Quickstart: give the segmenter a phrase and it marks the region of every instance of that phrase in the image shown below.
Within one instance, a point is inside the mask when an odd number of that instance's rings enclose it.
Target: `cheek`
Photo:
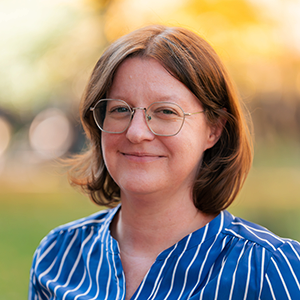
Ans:
[[[205,149],[205,145],[199,137],[199,136],[187,134],[183,133],[182,136],[178,136],[178,138],[168,145],[171,153],[177,158],[178,164],[182,166],[187,166],[190,168],[198,167],[202,160]]]

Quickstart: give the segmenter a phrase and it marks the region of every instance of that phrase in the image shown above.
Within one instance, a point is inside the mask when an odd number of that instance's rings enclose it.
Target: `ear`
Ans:
[[[206,150],[213,147],[218,141],[222,134],[224,128],[226,124],[226,119],[224,116],[220,116],[216,124],[210,126],[210,130],[207,142],[207,146]],[[223,110],[227,111],[226,110],[225,107]]]

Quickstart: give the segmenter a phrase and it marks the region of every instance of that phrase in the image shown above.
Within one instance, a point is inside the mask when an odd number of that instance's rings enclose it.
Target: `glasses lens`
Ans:
[[[131,110],[127,103],[121,100],[104,99],[99,101],[96,106],[93,112],[94,118],[97,124],[100,128],[102,130],[109,133],[120,133],[124,132],[127,128],[130,122],[131,116]]]
[[[165,136],[169,136],[176,135],[180,130],[183,124],[184,120],[184,113],[180,106],[174,103],[164,102],[155,102],[149,106],[146,112],[146,119],[149,127],[155,134]]]

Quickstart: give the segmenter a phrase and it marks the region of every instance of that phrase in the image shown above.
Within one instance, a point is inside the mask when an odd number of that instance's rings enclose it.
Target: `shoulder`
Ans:
[[[82,274],[83,277],[86,269],[85,264],[95,257],[99,257],[111,243],[109,231],[110,222],[118,209],[118,208],[101,211],[92,215],[58,227],[52,230],[41,242],[35,252],[33,259],[30,278],[30,293],[42,295],[51,295],[60,287],[66,285],[64,278],[69,274],[68,280],[76,280],[72,276],[76,268],[76,274]]]
[[[101,227],[109,217],[111,213],[111,209],[106,209],[95,213],[87,217],[82,218],[59,226],[52,230],[50,232],[48,235],[55,235],[60,234],[64,232],[70,231],[78,229],[83,229],[87,227],[91,227],[95,226],[97,227]]]
[[[269,230],[261,226],[234,216],[225,211],[224,214],[225,223],[222,231],[223,237],[230,243],[228,256],[234,259],[237,257],[236,272],[239,276],[237,281],[240,283],[247,278],[251,281],[254,277],[257,283],[248,285],[249,289],[256,285],[260,299],[300,299],[300,243],[290,239],[282,238],[273,233]],[[253,278],[250,276],[254,274]]]
[[[109,209],[98,212],[87,217],[83,218],[77,220],[60,226],[54,229],[46,236],[43,239],[38,247],[35,252],[35,257],[34,257],[36,261],[41,261],[41,259],[47,257],[51,262],[50,256],[55,257],[60,253],[65,253],[63,252],[68,251],[72,248],[79,248],[88,243],[92,243],[96,239],[98,240],[102,238],[102,233],[106,232],[109,228],[110,222],[116,212],[117,208],[113,209]]]
[[[277,251],[281,252],[281,249],[285,249],[291,251],[295,250],[296,252],[300,253],[300,246],[299,242],[293,240],[280,237],[275,234],[266,228],[257,224],[248,221],[241,218],[236,217],[225,211],[225,218],[230,219],[230,221],[226,227],[224,227],[223,232],[225,235],[229,235],[237,238],[245,242],[255,243],[256,245],[261,247],[268,251],[272,254],[276,253]]]

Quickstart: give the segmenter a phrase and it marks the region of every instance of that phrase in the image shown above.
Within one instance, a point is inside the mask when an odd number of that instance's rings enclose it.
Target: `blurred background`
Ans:
[[[69,187],[64,169],[59,166],[57,159],[83,150],[85,146],[85,138],[79,121],[78,106],[85,84],[94,65],[106,46],[120,36],[142,26],[154,23],[186,27],[196,32],[209,41],[223,60],[233,77],[253,120],[255,136],[255,157],[252,170],[239,197],[230,209],[232,213],[267,227],[279,235],[300,240],[300,1],[295,0],[0,0],[0,300],[26,299],[30,267],[33,253],[39,242],[53,227],[87,215],[100,209],[78,192]]]

